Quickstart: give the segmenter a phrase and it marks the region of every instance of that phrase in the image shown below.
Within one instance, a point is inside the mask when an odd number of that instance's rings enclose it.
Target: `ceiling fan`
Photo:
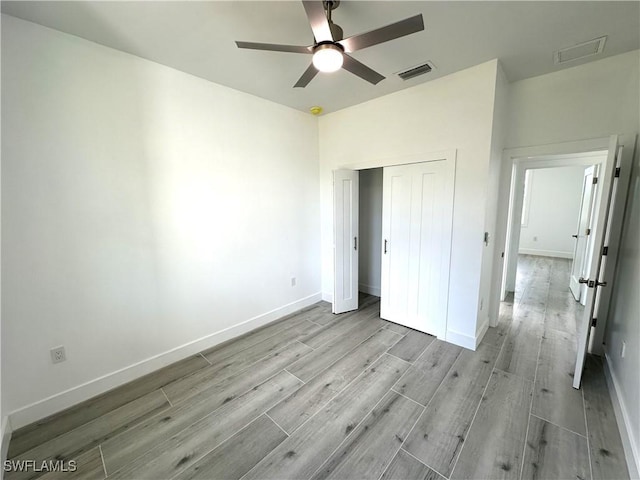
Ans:
[[[421,14],[406,19],[368,32],[344,38],[342,28],[332,21],[331,12],[339,6],[340,0],[302,1],[314,35],[314,44],[309,46],[298,46],[236,41],[238,48],[295,53],[313,54],[312,63],[293,87],[305,87],[316,75],[318,71],[327,72],[333,72],[342,68],[375,85],[386,78],[352,57],[349,53],[424,30],[423,18]]]

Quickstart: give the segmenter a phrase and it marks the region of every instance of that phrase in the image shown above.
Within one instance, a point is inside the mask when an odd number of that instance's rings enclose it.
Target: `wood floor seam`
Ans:
[[[290,436],[271,416],[270,417],[267,411],[266,412],[265,410],[264,415],[272,421],[288,438]]]
[[[471,421],[467,430],[467,436],[473,427],[477,414],[482,404],[482,399],[485,396],[491,377],[495,371],[495,367],[493,367],[485,385],[481,396]],[[464,446],[464,441],[461,447],[457,453],[457,457],[453,463],[453,465],[451,469],[450,478],[452,477],[454,473]],[[498,357],[496,355],[496,360]]]
[[[350,433],[344,438],[326,458],[313,473],[309,478],[313,478],[332,457],[340,448],[343,444],[349,440],[349,438],[353,436],[360,426],[376,408],[380,403],[382,403],[386,396],[389,392],[387,390],[387,393],[383,394],[379,400],[362,418],[352,429]]]
[[[320,409],[308,418],[301,424],[292,431],[290,435],[294,434],[298,430],[310,421],[318,414],[329,404],[334,400],[359,379],[362,375],[366,373],[368,367],[366,367],[359,373],[354,377],[352,381],[348,382],[343,388],[334,395],[327,400]],[[384,352],[371,362],[371,366],[372,365],[379,361],[383,357],[388,353]]]
[[[425,406],[408,397],[400,392],[399,392],[392,387],[390,390],[391,391],[398,394],[399,395],[417,405],[423,409],[425,408]]]
[[[105,476],[105,478],[108,477],[108,473],[106,468],[106,464],[105,463],[101,445],[98,445],[100,455],[103,469]]]
[[[396,358],[409,364],[409,365],[413,365],[413,363],[407,361],[394,354],[387,351],[386,353]]]
[[[201,351],[198,355],[200,355],[209,365],[213,365],[212,364],[206,357],[206,356],[203,355]]]
[[[298,339],[296,339],[295,342],[300,344],[304,346],[313,349],[311,350],[315,350],[317,349],[313,347],[302,342]]]
[[[395,452],[392,458],[392,462],[398,452],[403,449],[403,447],[409,437],[413,431],[419,420],[426,408],[420,404],[407,397],[396,391],[392,388],[391,390],[403,397],[419,406],[422,410],[419,415],[416,416],[416,419],[403,440],[400,445]],[[385,473],[387,469],[384,469],[378,478],[380,480]],[[390,463],[387,468],[391,465],[391,461]]]
[[[282,369],[299,380],[304,384],[308,383],[306,382],[288,370],[287,369],[287,368]]]
[[[578,435],[579,437],[587,439],[589,435],[585,435],[567,428],[561,425],[559,425],[539,415],[531,413],[530,415],[533,417],[548,423],[563,430],[572,434]]]
[[[536,359],[536,367],[534,373],[533,387],[535,391],[537,383],[537,379],[538,369],[540,359],[540,355],[542,347],[542,337],[538,343],[538,351]],[[527,424],[527,428],[525,434],[525,440],[527,439],[528,438],[531,419],[533,412],[534,393],[530,401],[529,416]],[[527,441],[523,447],[522,459],[520,471],[520,477],[522,477],[524,470],[525,455],[526,451]]]
[[[226,403],[224,403],[210,411],[205,415],[194,420],[179,430],[172,433],[172,436],[176,436],[184,432],[200,422],[216,414]],[[166,443],[169,440],[163,440],[152,446],[148,449],[140,452],[140,454],[136,457],[131,459],[128,464],[132,463],[135,459],[143,457],[145,455],[150,451],[162,444]],[[266,384],[284,371],[280,370],[261,382],[260,385]],[[238,397],[245,395],[258,387],[252,388],[243,393],[238,395]],[[120,471],[128,467],[126,464],[115,470]],[[164,412],[161,412],[155,416],[158,417],[164,415]],[[131,431],[141,427],[140,425],[136,425]],[[288,372],[285,372],[293,378],[296,378]],[[256,417],[250,421],[254,421]],[[125,433],[124,431],[121,435]]]
[[[173,405],[169,398],[168,397],[164,389],[161,387],[160,389],[169,404],[170,407],[173,407]]]
[[[444,475],[436,469],[432,467],[412,454],[407,450],[402,447],[398,450],[404,451],[403,452],[410,456],[417,461],[421,463],[421,464],[434,471],[439,475],[444,478],[448,480],[449,478],[450,477]]]

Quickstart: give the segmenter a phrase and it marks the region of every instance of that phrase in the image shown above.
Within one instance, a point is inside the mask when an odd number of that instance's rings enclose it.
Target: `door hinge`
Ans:
[[[608,254],[608,246],[604,246],[602,250],[602,254],[603,256],[607,256]]]
[[[596,327],[597,323],[597,318],[592,318],[591,325],[591,327]]]
[[[620,178],[620,167],[616,167],[614,177],[618,178],[619,176]]]
[[[586,235],[588,235],[586,236],[590,235],[591,231],[591,229],[589,228],[587,228],[585,234]]]
[[[592,183],[595,184],[599,183],[598,182],[598,178],[597,177],[593,177]]]

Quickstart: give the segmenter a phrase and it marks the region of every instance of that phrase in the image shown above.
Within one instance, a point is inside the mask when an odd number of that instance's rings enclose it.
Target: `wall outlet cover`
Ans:
[[[62,362],[66,360],[66,354],[64,346],[58,346],[60,347],[55,347],[50,351],[51,355],[52,363],[58,363]]]

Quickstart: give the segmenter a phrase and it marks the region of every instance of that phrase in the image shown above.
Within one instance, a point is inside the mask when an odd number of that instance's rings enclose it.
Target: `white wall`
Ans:
[[[640,49],[554,73],[517,82],[510,84],[509,105],[509,133],[505,147],[510,148],[550,144],[588,139],[607,137],[612,134],[625,134],[625,168],[629,167],[629,153],[634,148],[629,143],[632,136],[639,132],[640,123]],[[610,362],[612,373],[627,382],[625,389],[621,391],[619,397],[622,409],[626,411],[628,419],[636,419],[635,423],[622,423],[623,437],[626,430],[635,440],[635,458],[638,459],[638,399],[637,394],[640,377],[637,373],[640,362],[640,350],[638,346],[637,323],[640,316],[640,307],[637,301],[637,255],[627,250],[627,259],[635,259],[635,265],[623,265],[621,260],[616,283],[625,283],[624,279],[634,279],[635,283],[627,283],[627,288],[636,288],[635,293],[624,297],[618,292],[618,310],[614,315],[617,334],[610,334],[607,343],[607,349],[619,356],[621,342],[625,339],[637,348],[627,349],[627,357]],[[509,189],[511,180],[512,162],[504,161],[501,180],[498,238],[504,248]],[[625,245],[628,250],[631,244],[637,246],[637,226],[627,227]],[[494,282],[493,296],[499,296],[499,282]],[[638,196],[636,187],[635,193],[629,197],[637,206]],[[630,211],[635,212],[637,221],[637,207]],[[626,199],[618,199],[623,205]]]
[[[502,155],[507,133],[507,115],[509,86],[506,76],[498,62],[494,98],[493,118],[488,179],[485,186],[486,190],[486,199],[484,232],[489,234],[488,244],[483,244],[482,265],[478,311],[479,320],[476,327],[476,340],[481,340],[487,328],[498,324],[500,303],[498,298],[492,297],[491,290],[496,272],[502,268],[502,252],[496,234],[497,223],[499,208],[499,188],[502,171]]]
[[[14,413],[15,427],[142,374],[320,299],[318,139],[317,120],[309,115],[87,41],[4,15],[2,19],[2,295],[2,380],[6,389],[6,409]],[[52,366],[49,349],[64,344],[68,361]],[[291,287],[291,276],[297,277],[297,286]]]
[[[321,117],[320,122],[320,176],[322,211],[322,295],[328,300],[333,289],[331,170],[340,167],[362,168],[362,162],[373,162],[377,166],[420,161],[421,156],[427,153],[455,149],[457,153],[447,340],[475,349],[478,299],[483,246],[486,188],[488,174],[497,69],[497,61],[494,60],[448,76]]]
[[[380,296],[381,284],[381,250],[382,228],[383,180],[383,168],[367,169],[359,171],[359,185],[360,189],[359,204],[359,236],[360,240],[359,257],[359,290],[372,295]]]
[[[528,221],[526,225],[521,227],[519,253],[565,258],[573,258],[575,239],[571,236],[577,233],[577,225],[580,209],[585,167],[579,166],[530,170],[530,200],[528,206]]]

